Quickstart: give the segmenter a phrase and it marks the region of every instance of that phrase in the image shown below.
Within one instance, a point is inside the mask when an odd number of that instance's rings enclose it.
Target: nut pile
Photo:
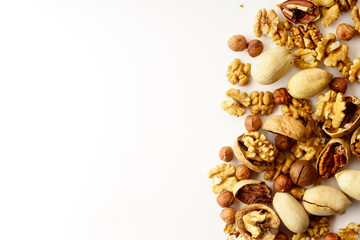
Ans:
[[[255,37],[269,37],[277,47],[263,52],[264,44],[258,39],[247,40],[242,34],[233,35],[228,41],[229,48],[237,53],[246,50],[248,55],[254,58],[252,64],[242,62],[241,57],[233,59],[227,70],[226,77],[231,84],[242,87],[253,80],[258,84],[269,85],[279,81],[294,65],[300,70],[287,80],[287,87],[282,87],[271,92],[253,91],[248,93],[237,88],[230,88],[225,95],[229,98],[221,103],[222,109],[232,116],[240,117],[246,114],[246,108],[251,114],[243,118],[246,132],[236,138],[233,146],[223,146],[219,152],[219,158],[224,162],[210,169],[208,176],[213,181],[212,192],[217,195],[216,201],[222,209],[220,216],[225,223],[224,232],[229,240],[239,239],[247,240],[315,240],[324,237],[324,240],[356,240],[360,232],[360,224],[349,223],[347,227],[339,230],[335,233],[329,230],[330,224],[328,216],[345,214],[353,199],[360,202],[360,174],[360,170],[351,169],[343,170],[353,155],[360,160],[360,100],[355,96],[345,94],[349,84],[360,82],[360,56],[352,61],[348,56],[349,48],[343,41],[351,41],[360,30],[360,10],[356,5],[358,0],[287,0],[277,5],[284,19],[274,10],[260,9],[256,15],[253,30]],[[337,26],[336,33],[322,34],[316,22],[328,27],[337,20],[341,12],[351,14],[354,25],[342,23]],[[340,76],[335,76],[318,67],[321,61],[327,67],[337,67]],[[335,178],[341,190],[326,185],[326,179]],[[281,222],[293,235],[289,236],[279,230]],[[263,120],[261,116],[271,115],[277,107],[281,109],[281,115],[272,115]],[[315,96],[318,98],[315,108],[308,99]],[[255,171],[264,181],[251,179]],[[274,135],[274,143],[267,138]],[[240,203],[240,208],[235,206],[236,201]]]

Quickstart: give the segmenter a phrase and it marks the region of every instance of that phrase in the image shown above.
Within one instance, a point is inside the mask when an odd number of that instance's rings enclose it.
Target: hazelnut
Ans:
[[[273,186],[275,190],[282,192],[287,192],[291,190],[293,184],[291,179],[288,175],[282,174],[280,174],[275,180]]]
[[[275,240],[289,240],[288,236],[284,233],[283,232],[279,232],[277,236],[276,235]]]
[[[259,40],[253,39],[255,40],[251,40],[248,44],[247,49],[248,53],[251,57],[255,57],[259,55],[260,55],[263,50],[263,43]]]
[[[235,199],[232,193],[230,192],[224,192],[220,194],[219,194],[216,199],[218,204],[222,207],[225,208],[232,206],[234,203]]]
[[[278,105],[289,104],[292,98],[291,97],[286,88],[278,88],[280,89],[276,89],[273,94],[274,102]]]
[[[296,199],[300,201],[300,199],[301,201],[305,192],[305,188],[296,186],[294,187],[290,190],[290,194]]]
[[[239,181],[241,180],[250,179],[251,177],[251,172],[252,174],[250,167],[249,169],[246,165],[242,164],[238,166],[237,166],[235,171],[235,175],[236,177]]]
[[[236,51],[242,51],[246,48],[247,44],[247,41],[245,37],[241,35],[233,35],[228,41],[228,45],[231,50]]]
[[[318,178],[317,172],[314,166],[309,162],[304,160],[299,160],[301,161],[297,161],[291,165],[290,170],[290,175],[291,179],[296,185],[304,187],[312,184],[315,183]]]
[[[340,239],[338,235],[335,233],[328,233],[324,236],[324,240],[339,240]]]
[[[353,26],[343,23],[342,23],[338,25],[336,31],[336,35],[342,40],[347,41],[351,40],[354,36],[356,32],[355,28]]]
[[[262,121],[260,117],[256,115],[248,115],[245,119],[244,125],[245,123],[245,127],[249,132],[252,131],[256,131],[260,129],[262,125]]]
[[[229,146],[225,146],[220,149],[219,154],[220,159],[226,162],[230,162],[233,158],[234,154],[232,148]]]
[[[233,208],[230,207],[223,209],[220,214],[220,216],[227,224],[231,224],[235,223],[235,218],[236,210]]]
[[[329,85],[330,89],[334,91],[339,92],[345,93],[347,89],[347,82],[344,78],[338,77],[336,77],[331,80]]]
[[[278,150],[282,151],[286,151],[290,150],[294,142],[294,140],[286,136],[282,135],[277,135],[275,138],[275,145]]]

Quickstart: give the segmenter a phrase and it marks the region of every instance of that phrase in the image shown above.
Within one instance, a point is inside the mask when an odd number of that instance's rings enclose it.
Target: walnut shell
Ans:
[[[296,140],[300,140],[304,138],[306,135],[306,129],[304,125],[298,120],[292,117],[284,115],[277,115],[269,118],[265,121],[263,125],[263,129],[276,133],[289,137]]]
[[[248,159],[245,157],[246,147],[243,142],[241,138],[245,135],[243,134],[240,136],[239,136],[235,142],[233,147],[234,153],[237,159],[242,163],[252,170],[259,173],[264,172],[272,168],[274,163],[263,161],[259,161],[251,159]]]
[[[357,97],[353,96],[345,96],[346,105],[346,109],[344,112],[346,116],[342,122],[340,127],[338,128],[333,128],[332,125],[332,120],[330,119],[326,120],[324,123],[322,128],[325,133],[334,138],[342,137],[352,132],[357,128],[360,126],[360,101]]]
[[[320,153],[317,160],[316,165],[316,169],[319,176],[326,179],[332,177],[337,173],[341,171],[344,166],[349,162],[350,156],[350,147],[347,139],[343,138],[333,138],[328,142]]]
[[[261,232],[261,234],[256,239],[259,240],[274,240],[276,236],[279,231],[280,224],[280,220],[277,214],[270,208],[265,205],[259,204],[252,204],[247,206],[246,206],[241,209],[236,213],[235,217],[235,221],[237,225],[240,232],[241,236],[243,236],[245,240],[251,240],[255,239],[252,235],[245,227],[244,218],[245,215],[257,211],[266,212],[266,216],[265,221],[260,223],[256,223],[256,225]]]
[[[356,153],[355,146],[357,136],[360,134],[360,127],[358,127],[354,132],[352,135],[350,145],[351,152],[360,160],[360,155],[357,151]]]
[[[273,199],[273,193],[272,193],[270,188],[267,186],[265,182],[262,182],[257,180],[249,179],[245,179],[247,180],[242,180],[237,183],[233,188],[233,193],[236,199],[245,204],[261,204],[270,205]]]

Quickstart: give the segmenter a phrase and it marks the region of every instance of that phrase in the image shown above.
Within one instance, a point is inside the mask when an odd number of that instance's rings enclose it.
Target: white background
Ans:
[[[211,191],[211,181],[207,177],[207,170],[221,163],[217,154],[222,145],[231,145],[238,135],[244,132],[243,118],[231,117],[219,107],[227,89],[233,87],[225,77],[227,66],[235,56],[246,62],[252,61],[245,52],[235,53],[227,49],[227,39],[234,34],[242,34],[252,40],[253,19],[260,7],[273,8],[278,1],[202,0],[165,1],[95,0],[19,0],[15,1],[0,1],[0,163],[0,238],[5,240],[20,239],[54,240],[61,239],[107,240],[118,239],[225,239],[222,229],[224,224],[218,215],[220,210]],[[349,221],[360,222],[359,204],[353,204],[344,216],[337,216],[332,229],[346,226]],[[267,88],[271,91],[286,84],[286,79],[298,70],[294,67],[290,73],[277,83]],[[351,43],[351,59],[360,55],[357,44],[360,40],[357,36]],[[267,89],[253,83],[241,89],[248,92]],[[358,83],[349,88],[348,94],[360,93]],[[268,39],[263,38],[266,50],[275,47]],[[349,13],[338,20],[351,23]],[[352,167],[360,168],[353,159]],[[335,30],[329,27],[325,32]],[[337,74],[337,70],[328,70]]]

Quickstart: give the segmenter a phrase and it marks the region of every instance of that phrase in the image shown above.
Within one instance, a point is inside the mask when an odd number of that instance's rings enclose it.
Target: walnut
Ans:
[[[296,159],[294,155],[291,155],[287,157],[283,166],[281,169],[281,172],[285,174],[289,173],[290,168],[293,163],[294,163]]]
[[[334,46],[340,47],[340,44],[337,44],[341,42],[339,42],[335,44],[334,43],[336,39],[336,38],[335,34],[331,33],[328,33],[318,44],[315,50],[317,53],[317,60],[321,61],[322,60],[330,53],[330,49],[331,51],[335,50],[336,48],[334,49]]]
[[[290,103],[286,105],[283,105],[281,109],[282,110],[282,114],[285,115],[293,117],[297,119],[301,118],[307,121],[310,119],[313,112],[311,104],[308,100],[304,99],[291,98],[291,103]]]
[[[352,18],[354,22],[354,27],[356,31],[360,32],[360,11],[358,7],[356,6],[352,9],[351,14]]]
[[[275,105],[272,93],[268,91],[264,92],[253,91],[250,95],[251,104],[250,104],[249,108],[252,114],[256,115],[259,114],[263,115],[267,115],[271,114],[274,110]]]
[[[271,9],[268,14],[266,10],[267,9],[261,9],[257,14],[255,19],[254,32],[255,36],[259,38],[263,35],[268,35],[266,36],[272,37],[274,36],[278,29],[279,21],[279,19],[275,11]]]
[[[341,11],[348,11],[354,7],[356,5],[357,1],[358,0],[338,0],[338,4],[340,8]]]
[[[233,187],[238,181],[236,177],[234,176],[235,172],[235,167],[230,164],[224,164],[226,163],[218,165],[214,168],[210,169],[208,173],[208,177],[213,179],[213,185],[214,183],[212,190],[215,194],[219,194],[225,190],[229,191],[231,192]]]
[[[238,84],[239,86],[243,86],[247,84],[249,80],[249,77],[248,77],[250,69],[251,69],[251,64],[247,63],[246,64],[239,62],[241,61],[237,58],[235,58],[228,67],[226,75],[228,77],[228,81],[232,84],[234,85]]]
[[[286,29],[285,23],[280,21],[278,26],[278,30],[277,31],[272,38],[272,42],[279,46],[283,46],[286,45],[288,38],[287,27]]]
[[[330,119],[332,119],[331,124],[333,128],[338,128],[342,125],[341,124],[345,117],[346,104],[344,95],[341,92],[337,93],[333,90],[329,90],[324,96],[324,94],[320,94],[318,98],[319,100],[317,103],[317,108],[315,114],[318,116],[320,121],[324,121]]]
[[[344,229],[339,229],[337,232],[341,240],[356,240],[358,238],[360,230],[360,224],[357,224],[351,223]]]
[[[237,226],[236,223],[232,223],[234,224],[226,224],[223,231],[225,232],[223,233],[230,234],[234,234],[238,232],[239,231]]]
[[[317,158],[322,149],[324,145],[324,140],[318,137],[310,137],[303,141],[297,141],[292,148],[291,151],[295,156],[296,158],[300,158],[307,161],[312,161]]]
[[[321,236],[325,236],[329,231],[329,218],[327,217],[310,216],[310,224],[306,232],[307,232],[310,237],[313,238],[320,238]]]
[[[353,83],[356,81],[360,82],[360,57],[359,57],[354,60],[353,65],[351,65],[349,73],[349,80],[352,84]]]
[[[348,56],[347,56],[345,60],[341,61],[339,61],[337,67],[339,71],[342,75],[343,78],[348,78],[350,74],[350,68],[352,65],[353,64]]]
[[[332,23],[338,19],[340,14],[340,10],[339,5],[335,4],[329,8],[325,8],[325,7],[321,9],[321,16],[322,14],[321,20],[322,24],[326,27],[330,26]]]
[[[246,230],[251,234],[254,239],[258,238],[262,232],[262,230],[259,224],[264,222],[267,216],[267,212],[261,211],[263,210],[259,210],[257,211],[253,211],[248,213],[243,216],[244,225]]]
[[[345,61],[348,56],[348,52],[349,48],[347,45],[343,44],[341,44],[341,46],[335,50],[329,53],[327,57],[324,60],[324,62],[325,66],[330,67],[337,67],[338,63],[344,61]]]
[[[360,154],[360,134],[358,134],[355,138],[354,149],[356,153]]]
[[[278,154],[277,150],[273,144],[269,141],[267,139],[265,135],[258,132],[248,132],[250,133],[245,133],[242,139],[244,144],[247,149],[245,153],[245,157],[251,159],[257,159],[268,162],[273,162]]]
[[[337,0],[313,0],[313,2],[317,5],[322,7],[326,7],[328,8],[334,5],[334,3],[335,5]]]
[[[314,50],[323,37],[318,26],[314,23],[309,23],[307,27],[301,26],[295,26],[291,27],[290,32],[295,46],[299,48],[303,48],[310,49]]]
[[[315,240],[315,238],[312,238],[304,236],[304,233],[296,233],[298,234],[294,234],[291,240]]]
[[[246,111],[245,108],[251,104],[250,98],[246,92],[240,92],[240,90],[231,88],[226,93],[227,96],[232,99],[226,101],[226,100],[221,103],[221,105],[222,109],[226,111],[231,115],[237,116],[238,117],[244,115]]]
[[[264,173],[264,178],[265,180],[269,180],[274,181],[280,174],[284,165],[285,160],[285,156],[283,152],[279,152],[276,158],[274,167],[273,168],[269,170]]]
[[[316,59],[317,53],[316,54],[315,50],[307,49],[298,49],[298,50],[294,52],[295,60],[295,64],[297,67],[302,69],[315,68],[317,67],[319,63],[318,62]]]

